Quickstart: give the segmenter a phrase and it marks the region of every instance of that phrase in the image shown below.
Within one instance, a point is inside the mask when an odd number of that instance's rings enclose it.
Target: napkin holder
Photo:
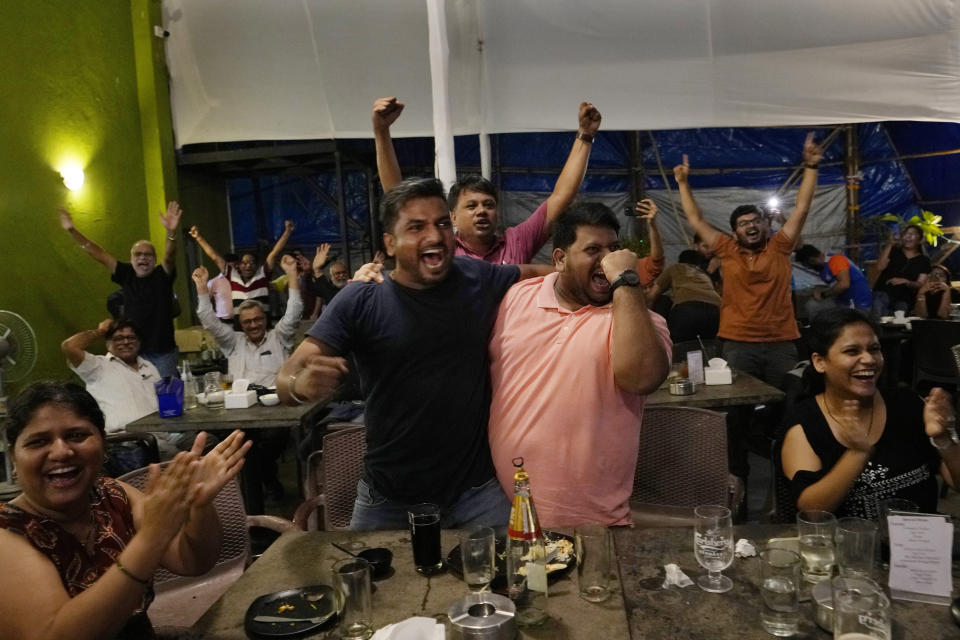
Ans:
[[[705,384],[709,386],[718,385],[728,385],[733,383],[732,371],[724,360],[720,358],[713,358],[709,360],[708,365],[704,370]]]
[[[257,403],[257,396],[256,391],[249,389],[249,381],[244,379],[238,379],[233,382],[231,390],[224,393],[224,409],[243,409],[248,408]]]

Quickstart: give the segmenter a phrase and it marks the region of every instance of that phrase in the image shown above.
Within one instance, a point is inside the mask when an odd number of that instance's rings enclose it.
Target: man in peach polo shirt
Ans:
[[[490,446],[499,481],[509,496],[513,490],[513,458],[523,456],[542,527],[559,527],[587,523],[630,524],[629,496],[632,488],[645,395],[659,387],[669,371],[670,337],[664,319],[648,310],[638,274],[636,254],[619,248],[617,216],[601,203],[581,203],[562,213],[555,223],[553,257],[557,272],[512,286],[502,301],[490,341],[492,396],[489,423]]]

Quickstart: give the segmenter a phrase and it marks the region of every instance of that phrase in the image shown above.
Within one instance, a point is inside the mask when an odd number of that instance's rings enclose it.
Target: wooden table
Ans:
[[[294,406],[279,405],[267,407],[258,403],[246,409],[212,409],[202,406],[184,411],[181,416],[162,418],[155,412],[127,425],[126,430],[130,432],[188,432],[206,430],[227,430],[240,429],[245,431],[267,429],[300,428],[302,424],[307,424],[321,411],[325,409],[325,405],[317,403]],[[259,514],[264,512],[264,502],[258,449],[255,445],[248,453],[246,462],[241,472],[241,483],[248,513]]]
[[[390,577],[376,582],[377,590],[372,596],[373,622],[377,628],[415,616],[444,617],[450,606],[467,591],[465,583],[451,574],[442,574],[427,578],[415,573],[409,534],[404,531],[382,531],[378,532],[332,532],[286,533],[277,540],[194,626],[189,637],[223,640],[246,638],[243,628],[243,618],[248,607],[258,596],[285,589],[330,582],[332,563],[348,556],[328,543],[333,541],[347,548],[386,547],[392,549],[394,574]],[[550,586],[548,607],[551,619],[540,628],[523,632],[520,637],[548,640],[628,640],[629,634],[623,598],[616,582],[614,594],[603,604],[590,604],[577,596],[576,577],[574,573]],[[457,544],[456,531],[442,532],[442,547],[445,554]]]
[[[731,385],[699,385],[697,390],[693,395],[681,396],[670,394],[668,388],[669,383],[665,382],[658,390],[647,396],[645,406],[679,406],[717,409],[725,407],[768,403],[783,400],[785,396],[784,392],[744,372],[739,372]]]
[[[613,533],[632,640],[773,639],[763,630],[759,619],[762,603],[759,591],[760,557],[737,559],[723,573],[734,581],[733,590],[723,594],[707,593],[695,585],[684,588],[661,589],[665,563],[675,563],[693,580],[705,573],[695,559],[693,551],[693,533],[691,528],[663,529],[634,529],[620,528]],[[928,640],[960,637],[960,631],[951,618],[949,607],[895,600],[892,604],[893,622],[893,640]],[[735,527],[735,539],[747,538],[762,551],[768,538],[796,536],[796,528],[788,525],[751,524]],[[802,602],[800,632],[796,639],[827,640],[833,636],[815,625],[811,602]],[[883,585],[887,584],[884,572],[877,579]],[[954,584],[957,584],[958,570],[954,564]]]

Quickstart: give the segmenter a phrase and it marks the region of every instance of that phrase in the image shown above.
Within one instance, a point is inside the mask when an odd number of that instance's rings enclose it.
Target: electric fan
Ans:
[[[37,359],[37,345],[36,336],[32,328],[22,316],[10,311],[0,310],[0,416],[5,416],[7,407],[6,384],[24,379],[32,371]],[[10,457],[7,452],[7,444],[0,431],[0,451],[3,455],[6,482],[0,482],[0,493],[4,494],[18,490],[17,486],[12,482]]]

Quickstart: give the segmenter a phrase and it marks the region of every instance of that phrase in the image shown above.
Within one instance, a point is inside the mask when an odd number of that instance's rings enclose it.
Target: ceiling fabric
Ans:
[[[960,121],[960,60],[956,3],[951,0],[807,0],[801,2],[734,0],[429,0],[445,7],[447,59],[444,83],[449,97],[449,126],[453,134],[570,130],[576,128],[576,105],[586,99],[602,110],[604,130],[669,129],[701,127],[802,125],[891,120]],[[433,136],[433,104],[427,0],[163,0],[176,144],[250,140],[279,140],[371,137],[370,106],[378,96],[397,95],[408,107],[393,129],[396,136]]]

